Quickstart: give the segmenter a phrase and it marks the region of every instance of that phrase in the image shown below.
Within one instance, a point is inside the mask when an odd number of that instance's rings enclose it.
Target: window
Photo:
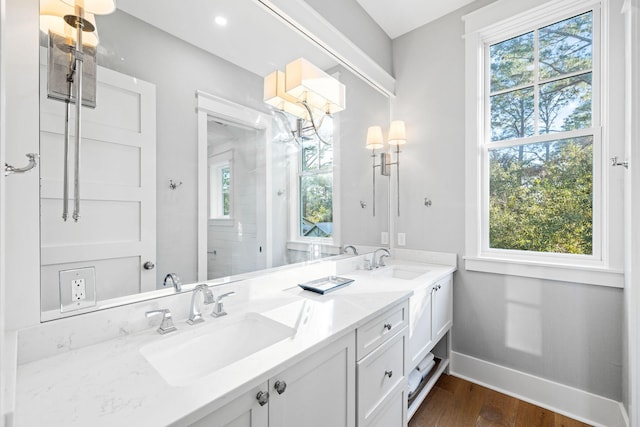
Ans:
[[[329,119],[324,121],[321,131],[322,141],[315,135],[310,135],[302,138],[302,143],[300,148],[297,177],[298,199],[298,211],[297,238],[332,238],[334,234],[333,225],[334,204],[333,149],[333,122]]]
[[[593,147],[596,130],[593,126],[593,10],[488,46],[488,101],[490,106],[486,112],[489,128],[484,145],[487,161],[489,193],[488,232],[488,248],[523,251],[593,255]]]
[[[209,173],[209,220],[230,220],[232,217],[232,163],[233,153],[229,151],[220,154],[212,155],[209,159],[209,163],[208,167]]]
[[[535,2],[497,2],[465,17],[466,69],[467,84],[466,103],[467,176],[466,187],[467,204],[465,268],[473,270],[591,283],[603,278],[588,277],[590,273],[608,271],[606,211],[604,189],[607,184],[603,166],[606,131],[602,126],[603,83],[601,61],[600,3],[596,1],[560,0],[535,7]]]

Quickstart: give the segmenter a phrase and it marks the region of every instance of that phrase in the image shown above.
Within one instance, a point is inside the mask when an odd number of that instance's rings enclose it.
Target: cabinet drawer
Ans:
[[[380,406],[384,403],[387,398],[399,388],[404,388],[406,383],[404,372],[404,347],[405,333],[399,333],[370,354],[357,363],[358,383],[358,415],[359,425],[363,425],[376,415]]]
[[[403,328],[408,324],[408,303],[405,303],[384,313],[361,327],[357,329],[357,349],[356,353],[358,361],[381,344],[398,333]]]

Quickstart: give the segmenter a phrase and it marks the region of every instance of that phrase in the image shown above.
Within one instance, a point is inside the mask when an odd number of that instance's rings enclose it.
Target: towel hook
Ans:
[[[37,166],[37,160],[40,156],[36,153],[29,153],[25,155],[29,160],[29,162],[27,166],[20,168],[15,167],[6,163],[5,164],[5,176],[12,175],[10,174],[24,173],[29,171]]]

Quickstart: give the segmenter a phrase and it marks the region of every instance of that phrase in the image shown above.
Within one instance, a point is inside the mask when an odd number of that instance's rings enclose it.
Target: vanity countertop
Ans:
[[[431,283],[453,272],[454,266],[432,264],[420,280],[404,280],[385,277],[378,272],[356,271],[339,275],[356,279],[350,285],[325,295],[315,294],[295,286],[263,294],[233,307],[228,316],[214,319],[208,316],[204,323],[193,326],[187,325],[184,319],[174,319],[179,331],[162,336],[153,328],[18,365],[17,371],[14,427],[53,426],[141,426],[188,425],[314,352],[323,346],[347,334],[388,308],[409,298],[416,287]],[[292,336],[185,385],[171,386],[151,365],[140,351],[145,345],[165,341],[170,344],[178,335],[192,333],[200,328],[218,328],[249,312],[257,313],[288,326],[294,331]],[[225,351],[224,342],[219,342],[219,351]],[[175,363],[189,363],[189,360],[176,360]]]

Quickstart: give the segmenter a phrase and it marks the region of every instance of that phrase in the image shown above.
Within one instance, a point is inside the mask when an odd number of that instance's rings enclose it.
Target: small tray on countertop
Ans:
[[[325,294],[334,291],[350,284],[355,280],[343,277],[333,276],[328,276],[322,278],[303,283],[298,285],[303,289],[310,291],[321,294]]]

